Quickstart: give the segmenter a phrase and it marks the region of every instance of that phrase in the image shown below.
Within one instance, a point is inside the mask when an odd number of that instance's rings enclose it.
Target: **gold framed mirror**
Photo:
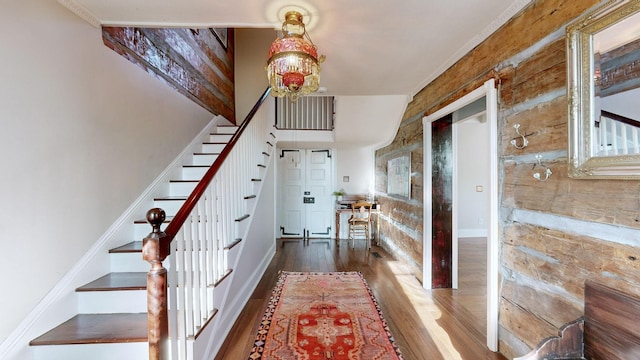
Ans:
[[[569,130],[569,144],[568,148],[569,166],[569,176],[573,178],[632,179],[640,179],[640,0],[609,0],[604,4],[589,12],[567,27]]]

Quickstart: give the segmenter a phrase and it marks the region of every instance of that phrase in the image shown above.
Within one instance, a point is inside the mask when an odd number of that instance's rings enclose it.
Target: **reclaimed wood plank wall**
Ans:
[[[137,65],[147,72],[162,80],[176,90],[215,115],[221,115],[235,124],[234,75],[234,29],[228,29],[226,48],[210,29],[150,28],[118,27],[103,27],[103,42],[107,46]]]
[[[440,109],[482,85],[487,79],[494,78],[499,85],[499,128],[501,260],[500,351],[509,358],[522,355],[544,338],[556,334],[563,324],[582,315],[584,282],[590,278],[640,296],[640,181],[570,179],[567,175],[567,61],[565,27],[600,1],[537,0],[417,94],[407,108],[399,131],[392,144],[376,152],[376,194],[382,206],[381,237],[383,246],[413,269],[417,277],[422,278],[422,133],[421,118]],[[412,201],[403,201],[386,196],[386,160],[403,151],[412,151]],[[540,182],[532,176],[537,153],[541,155],[553,173],[548,181]],[[512,126],[518,122],[523,133],[530,134],[528,147],[518,150],[509,143],[516,135]]]

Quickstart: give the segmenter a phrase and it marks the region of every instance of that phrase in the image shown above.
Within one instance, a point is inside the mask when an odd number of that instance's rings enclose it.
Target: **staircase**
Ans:
[[[35,359],[95,360],[108,359],[149,359],[147,304],[147,274],[151,266],[142,257],[143,239],[152,229],[146,219],[138,219],[134,223],[131,241],[109,250],[110,272],[76,289],[74,299],[77,303],[78,314],[30,341]],[[257,155],[254,173],[244,172],[253,186],[255,193],[241,194],[239,204],[224,203],[235,210],[244,211],[244,215],[235,218],[233,225],[223,224],[235,237],[225,243],[218,267],[215,284],[207,283],[203,291],[208,292],[207,304],[200,305],[208,315],[201,319],[194,320],[193,331],[179,329],[179,325],[173,324],[169,332],[181,334],[185,337],[179,345],[172,343],[174,355],[166,358],[193,359],[197,358],[192,347],[201,330],[215,323],[218,313],[228,301],[234,300],[234,295],[229,293],[230,285],[220,286],[224,282],[231,282],[233,267],[241,259],[243,237],[238,236],[247,233],[251,216],[260,190],[262,176],[266,174],[275,138],[262,145],[264,151]],[[166,214],[163,230],[181,207],[232,137],[238,127],[217,125],[217,130],[209,134],[208,139],[202,143],[199,151],[193,153],[189,161],[184,162],[176,177],[160,188],[167,188],[166,195],[153,197],[153,206],[164,210]],[[187,264],[174,260],[164,263],[164,268],[173,269],[186,268]],[[171,243],[172,252],[186,251],[175,241]],[[176,307],[177,295],[170,293],[169,307]],[[231,325],[214,324],[216,328],[225,328]],[[235,319],[234,314],[227,314],[227,318]],[[204,273],[203,265],[197,264]],[[228,181],[237,181],[233,179],[222,179]],[[222,293],[213,295],[216,290]],[[179,305],[186,308],[191,305]]]
[[[596,143],[596,156],[611,156],[637,154],[640,153],[640,121],[602,110],[599,118],[595,124],[594,139]]]

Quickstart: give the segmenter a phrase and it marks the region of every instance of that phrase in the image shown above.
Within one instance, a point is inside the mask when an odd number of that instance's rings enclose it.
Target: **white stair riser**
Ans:
[[[202,152],[215,153],[219,153],[223,150],[226,145],[226,143],[208,143],[202,145]]]
[[[124,290],[120,291],[100,291],[78,292],[79,299],[78,308],[79,313],[97,314],[98,313],[142,313],[147,311],[147,294],[146,290]]]
[[[182,179],[185,180],[198,180],[202,179],[202,178],[208,170],[208,168],[200,167],[183,167],[182,172]]]
[[[239,127],[233,126],[218,126],[217,129],[217,133],[222,134],[234,134],[238,128]]]
[[[229,142],[232,136],[231,134],[210,134],[209,138],[209,142],[225,142],[225,143]]]
[[[218,156],[216,155],[194,155],[192,161],[192,165],[205,165],[209,166],[212,165],[215,160]]]
[[[155,200],[154,202],[154,206],[160,208],[164,210],[166,214],[166,216],[174,216],[180,208],[184,203],[184,200]]]
[[[170,182],[170,188],[169,186],[170,196],[187,196],[191,194],[195,188],[197,184],[197,182],[193,181],[195,182]]]
[[[144,261],[141,253],[110,253],[111,269],[112,272],[148,272],[151,266],[148,262]],[[165,267],[168,267],[168,262],[166,262]]]
[[[132,342],[130,343],[106,344],[84,344],[64,345],[42,346],[34,346],[34,359],[43,360],[99,360],[130,359],[149,359],[148,342]]]

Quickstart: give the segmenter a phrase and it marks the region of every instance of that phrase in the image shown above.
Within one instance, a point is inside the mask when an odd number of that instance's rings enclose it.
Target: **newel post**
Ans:
[[[169,254],[169,240],[164,232],[159,229],[166,217],[165,211],[159,208],[154,208],[147,211],[146,218],[152,227],[152,231],[143,241],[143,259],[151,264],[147,277],[148,332],[149,354],[149,360],[166,360],[170,359],[168,339],[167,271],[162,263]]]

